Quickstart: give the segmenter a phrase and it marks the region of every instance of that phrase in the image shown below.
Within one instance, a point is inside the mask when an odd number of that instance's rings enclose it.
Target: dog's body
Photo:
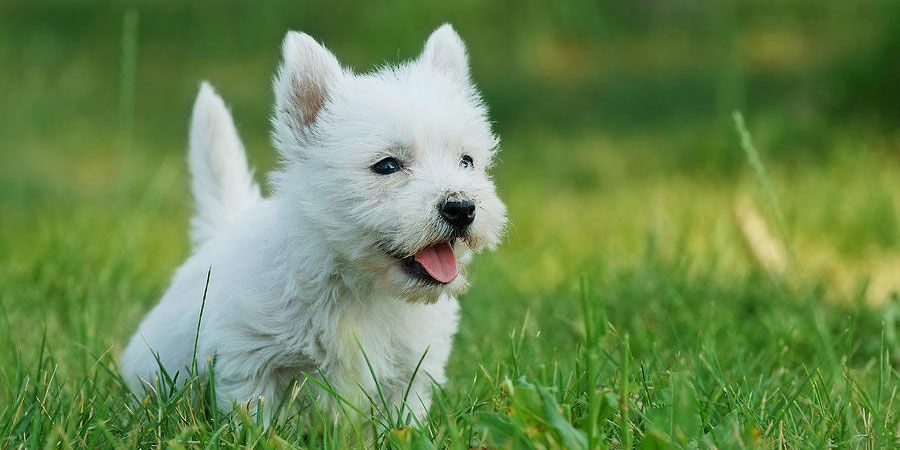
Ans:
[[[363,406],[367,395],[377,399],[376,381],[395,410],[403,408],[421,417],[429,405],[431,379],[441,383],[458,317],[457,295],[467,287],[463,268],[475,251],[496,245],[505,222],[505,210],[487,173],[497,145],[478,94],[470,82],[465,48],[452,28],[444,25],[432,34],[420,59],[363,76],[342,69],[331,54],[306,35],[290,32],[284,42],[284,62],[275,81],[274,142],[284,162],[272,178],[274,193],[264,200],[254,182],[227,107],[206,83],[202,86],[193,113],[189,159],[197,211],[191,223],[195,252],[177,272],[168,291],[141,325],[122,356],[121,368],[132,389],[139,392],[157,377],[160,363],[170,375],[192,366],[195,346],[201,376],[212,359],[217,395],[222,409],[265,399],[267,415],[303,372],[323,375],[343,398]],[[208,270],[211,274],[199,332],[197,328]],[[336,412],[334,397],[325,395],[319,401]],[[410,395],[401,407],[409,383]],[[412,377],[424,354],[417,376]]]

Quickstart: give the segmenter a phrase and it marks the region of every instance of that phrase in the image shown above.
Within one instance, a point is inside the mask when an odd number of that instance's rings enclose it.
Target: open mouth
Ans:
[[[458,267],[456,259],[452,246],[454,241],[438,243],[423,248],[411,256],[402,259],[402,266],[408,274],[423,281],[440,284],[447,284],[453,281],[458,275]]]

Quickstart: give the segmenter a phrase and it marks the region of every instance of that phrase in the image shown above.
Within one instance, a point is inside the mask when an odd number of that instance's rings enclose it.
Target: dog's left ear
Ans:
[[[469,65],[465,45],[450,24],[444,24],[435,30],[428,39],[420,59],[425,64],[437,71],[463,82],[469,82]]]

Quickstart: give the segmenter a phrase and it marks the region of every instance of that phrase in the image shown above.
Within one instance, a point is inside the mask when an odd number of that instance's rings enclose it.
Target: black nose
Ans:
[[[458,229],[463,229],[472,223],[475,217],[475,204],[469,200],[460,200],[452,199],[444,202],[440,208],[440,213],[444,220]]]

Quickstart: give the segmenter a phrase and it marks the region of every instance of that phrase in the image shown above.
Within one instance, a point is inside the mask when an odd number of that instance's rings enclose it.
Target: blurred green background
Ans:
[[[468,45],[472,69],[503,142],[494,175],[512,223],[498,251],[476,258],[448,373],[451,410],[433,414],[437,428],[459,421],[447,439],[479,447],[484,411],[515,415],[502,385],[522,375],[550,387],[573,425],[587,430],[598,393],[619,392],[624,413],[600,421],[601,435],[613,447],[627,434],[667,430],[670,442],[699,442],[716,436],[752,443],[799,442],[814,448],[896,441],[896,368],[900,354],[900,161],[900,2],[893,0],[688,1],[684,0],[583,1],[251,2],[0,0],[0,380],[0,446],[66,440],[89,448],[122,438],[138,449],[178,439],[219,442],[215,423],[180,421],[181,416],[147,401],[135,410],[115,376],[114,358],[190,251],[186,232],[191,206],[185,160],[189,112],[201,79],[210,81],[230,105],[260,182],[276,160],[269,143],[270,85],[286,30],[303,30],[323,42],[344,64],[361,72],[417,56],[430,32],[445,21],[453,24]],[[751,164],[731,116],[741,110],[763,166]],[[682,434],[654,416],[697,418],[698,426]],[[695,397],[674,398],[679,372]],[[594,290],[583,307],[578,300],[581,275]]]
[[[744,197],[770,227],[770,234],[788,243],[791,275],[821,281],[829,298],[858,293],[878,305],[900,285],[900,234],[898,230],[900,82],[900,3],[889,0],[830,1],[812,0],[698,2],[667,0],[616,2],[578,1],[332,2],[2,1],[0,10],[0,292],[10,338],[21,349],[41,339],[37,324],[46,323],[49,336],[116,349],[163,290],[170,274],[189,252],[185,231],[190,207],[184,160],[189,111],[200,80],[210,80],[230,105],[260,181],[275,162],[269,143],[270,81],[279,58],[279,45],[287,29],[303,30],[325,43],[343,63],[361,72],[417,56],[427,35],[441,23],[452,22],[469,47],[473,78],[481,88],[503,142],[495,176],[512,218],[507,240],[497,253],[476,262],[473,299],[501,296],[519,302],[515,318],[540,305],[542,293],[571,290],[581,273],[602,277],[613,269],[632,266],[653,251],[719,272],[738,275],[759,266],[733,210]],[[759,194],[730,115],[735,109],[743,112],[783,210],[783,226]],[[501,336],[509,323],[495,319],[509,311],[507,303],[473,309],[468,324]]]

